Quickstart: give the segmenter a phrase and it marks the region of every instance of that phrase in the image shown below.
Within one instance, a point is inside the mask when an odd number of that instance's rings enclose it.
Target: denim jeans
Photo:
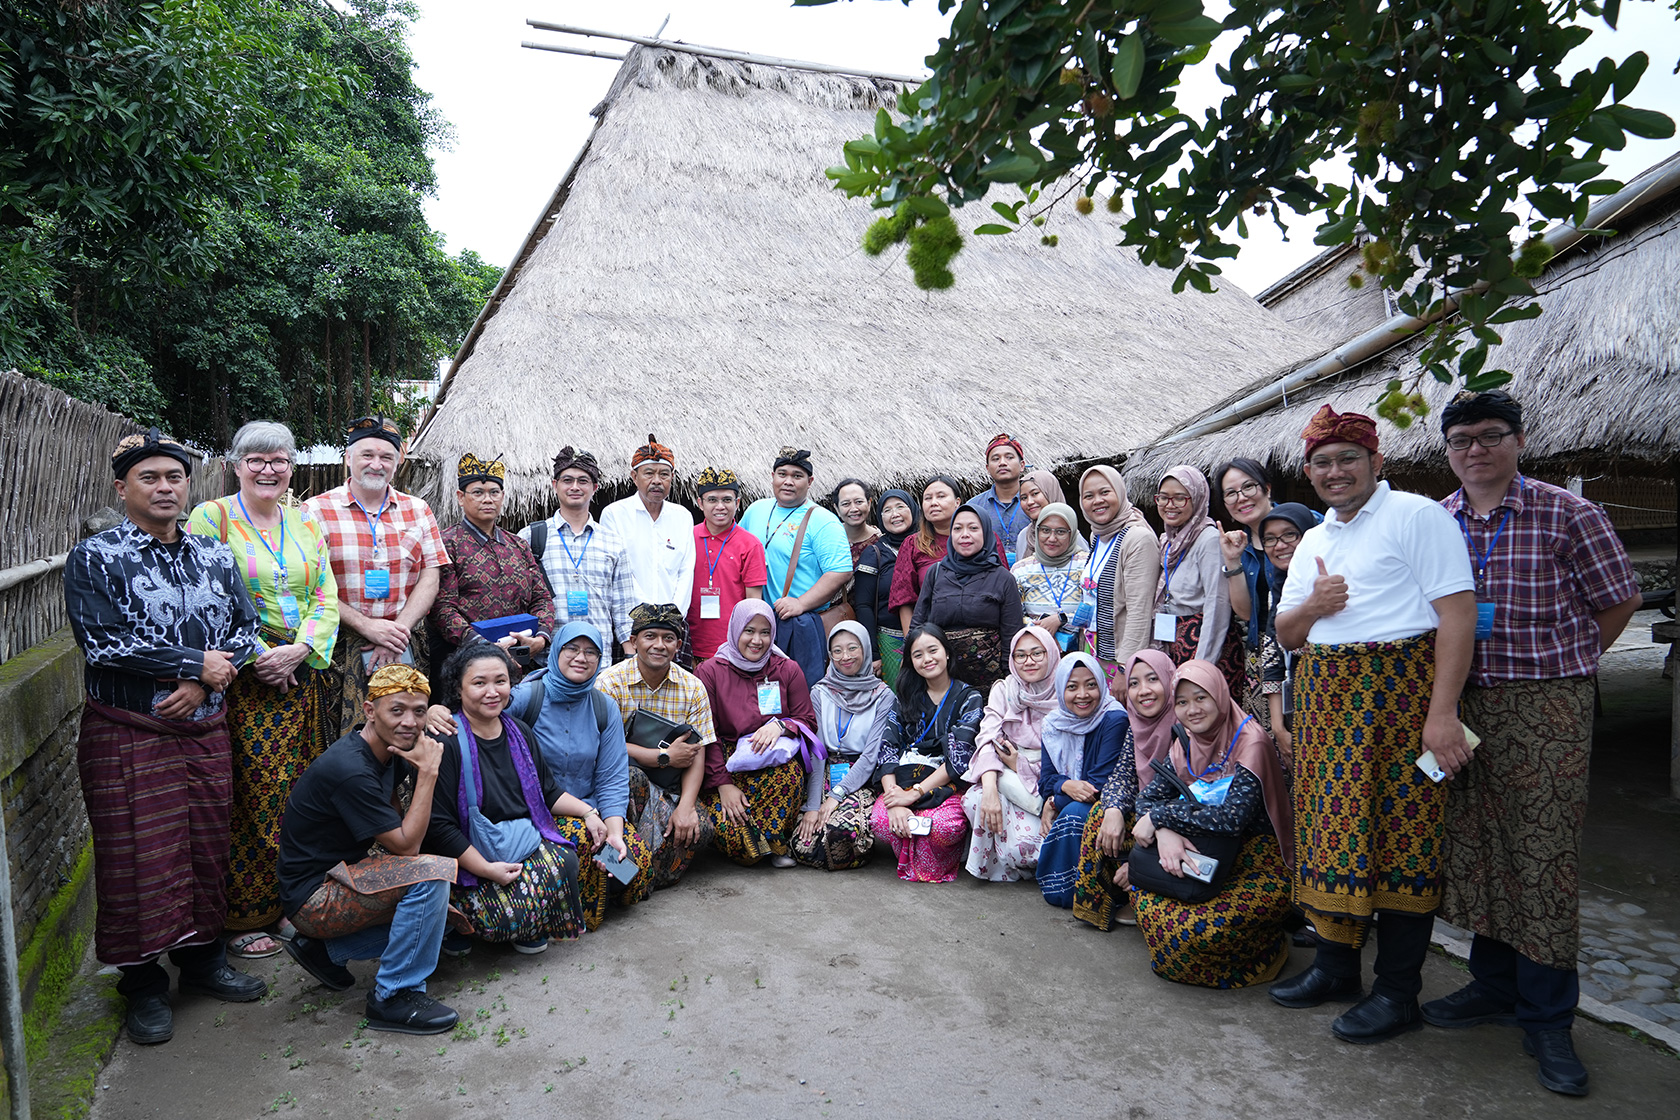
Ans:
[[[427,978],[436,968],[447,916],[450,884],[441,880],[430,880],[410,886],[398,904],[389,925],[374,926],[327,941],[328,955],[334,963],[342,965],[351,960],[380,959],[380,965],[375,978],[374,993],[381,1001],[402,990],[413,989],[425,992]]]

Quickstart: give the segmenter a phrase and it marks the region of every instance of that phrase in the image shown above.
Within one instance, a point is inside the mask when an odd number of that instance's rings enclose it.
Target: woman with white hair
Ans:
[[[257,611],[266,652],[240,672],[226,694],[227,723],[233,750],[230,877],[227,889],[229,954],[249,958],[278,954],[281,946],[262,929],[277,922],[289,934],[281,914],[277,868],[280,818],[295,779],[329,744],[336,721],[325,717],[322,673],[329,666],[338,628],[337,589],[324,533],[300,509],[282,504],[291,483],[296,449],[292,433],[284,424],[254,420],[237,430],[230,455],[240,486],[233,495],[199,504],[189,519],[190,531],[226,542]]]

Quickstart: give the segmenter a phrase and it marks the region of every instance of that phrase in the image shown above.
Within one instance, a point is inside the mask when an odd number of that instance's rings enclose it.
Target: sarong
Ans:
[[[882,679],[891,687],[895,687],[903,664],[904,648],[904,631],[882,627],[876,631],[876,651],[882,665]]]
[[[1088,814],[1081,837],[1072,908],[1075,917],[1105,932],[1112,930],[1120,905],[1121,888],[1114,885],[1114,876],[1132,845],[1131,829],[1136,819],[1127,815],[1122,828],[1122,858],[1113,858],[1103,854],[1099,841],[1101,826],[1104,813],[1098,805]]]
[[[95,859],[96,914],[95,943],[97,959],[109,965],[139,965],[174,947],[207,942],[221,933],[225,921],[231,786],[231,750],[223,713],[200,722],[164,720],[107,706],[88,696],[81,719],[77,761],[84,802],[90,822]]]
[[[1447,784],[1448,811],[1445,843],[1443,917],[1461,927],[1505,943],[1529,959],[1553,969],[1575,969],[1579,945],[1579,851],[1587,803],[1595,686],[1592,678],[1566,678],[1465,688],[1460,716],[1482,739],[1468,767]]]
[[[1246,839],[1231,877],[1217,897],[1203,903],[1190,903],[1145,891],[1136,892],[1137,921],[1151,955],[1151,968],[1162,978],[1185,984],[1225,989],[1269,981],[1277,975],[1288,956],[1289,938],[1283,925],[1291,908],[1289,882],[1275,837],[1268,833]]]
[[[1434,676],[1434,631],[1394,642],[1307,646],[1297,662],[1298,707],[1295,716],[1294,808],[1297,834],[1294,897],[1321,937],[1355,947],[1363,945],[1373,913],[1383,910],[1426,916],[1439,908],[1446,790],[1416,769]]]
[[[1105,681],[1111,695],[1124,702],[1127,686],[1118,663],[1100,658],[1096,651],[1095,632],[1089,629],[1081,630],[1080,649],[1096,660],[1103,671]]]
[[[240,931],[264,928],[281,916],[277,870],[281,819],[293,785],[309,764],[331,745],[323,715],[324,675],[302,664],[297,671],[298,684],[286,693],[260,682],[252,668],[241,671],[226,693],[227,725],[232,748],[232,795],[226,929]]]
[[[536,851],[522,863],[520,876],[505,886],[483,878],[471,888],[452,887],[451,900],[472,924],[472,934],[491,943],[576,940],[584,925],[578,890],[578,853],[571,847],[543,840]]]
[[[1000,795],[1002,807],[1002,830],[998,832],[983,830],[977,823],[984,792],[983,785],[975,784],[962,795],[961,803],[972,832],[965,868],[972,876],[987,881],[1013,882],[1034,876],[1043,837],[1040,818]]]
[[[347,626],[341,626],[333,654],[332,665],[324,674],[323,716],[329,741],[334,741],[365,720],[363,705],[367,698],[368,674],[361,654],[372,646]],[[409,648],[414,664],[424,673],[429,665],[428,626],[420,626],[411,632]]]
[[[789,841],[796,823],[796,811],[803,802],[806,774],[801,761],[795,760],[761,770],[731,773],[732,781],[747,799],[749,806],[747,823],[739,824],[726,821],[718,791],[709,789],[702,797],[699,808],[703,816],[709,815],[715,834],[713,845],[721,854],[740,865],[751,866],[774,854],[789,854]]]
[[[384,854],[365,858],[353,864],[340,863],[328,871],[322,883],[291,919],[298,930],[307,936],[323,940],[348,935],[373,926],[388,924],[409,887],[421,882],[437,880],[455,883],[459,866],[454,858],[436,855],[401,856]],[[467,933],[467,920],[451,905],[449,916],[449,927]]]
[[[679,793],[666,790],[650,782],[643,770],[633,763],[629,767],[630,818],[649,856],[649,862],[642,866],[650,873],[649,888],[656,891],[675,884],[690,865],[696,851],[712,845],[715,834],[713,823],[703,804],[695,805],[700,832],[693,848],[677,845],[671,822],[681,798]]]
[[[885,801],[877,799],[872,807],[871,820],[877,842],[889,844],[896,858],[898,878],[908,881],[942,883],[954,880],[962,864],[968,828],[959,797],[953,796],[932,809],[915,815],[932,819],[932,831],[926,836],[899,837],[892,834]]]
[[[1270,697],[1284,691],[1284,681],[1277,679],[1267,680],[1267,669],[1271,670],[1274,677],[1280,672],[1284,661],[1283,651],[1274,638],[1263,634],[1260,649],[1244,649],[1244,688],[1242,706],[1268,733],[1272,732]]]
[[[809,843],[801,846],[796,839],[792,842],[791,853],[796,861],[804,865],[830,871],[846,870],[860,867],[867,863],[874,846],[874,835],[871,819],[871,812],[875,796],[871,789],[864,787],[840,800],[824,826],[815,833]]]
[[[983,696],[989,695],[991,686],[1008,675],[1000,633],[995,629],[980,627],[963,627],[946,631],[947,644],[950,652],[949,675],[979,690]]]
[[[1078,876],[1083,833],[1093,806],[1071,800],[1065,807],[1058,811],[1049,833],[1045,836],[1039,852],[1036,876],[1042,894],[1046,902],[1065,909],[1072,908]]]
[[[641,869],[628,884],[622,884],[594,858],[585,823],[580,817],[556,816],[555,822],[560,835],[574,844],[577,850],[577,881],[583,920],[587,929],[592,932],[599,928],[606,916],[609,901],[616,900],[626,905],[644,901],[650,893],[652,855],[639,834],[632,828],[626,828],[623,835],[628,856]]]
[[[1225,680],[1232,697],[1246,696],[1245,668],[1246,652],[1243,636],[1247,625],[1244,621],[1232,615],[1227,626],[1225,640],[1215,663]],[[1175,641],[1165,647],[1175,666],[1181,665],[1197,657],[1203,626],[1203,614],[1199,613],[1177,618]]]

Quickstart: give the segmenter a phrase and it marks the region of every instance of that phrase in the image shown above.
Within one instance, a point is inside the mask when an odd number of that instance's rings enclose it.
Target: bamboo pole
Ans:
[[[927,79],[921,77],[878,72],[830,64],[804,61],[703,46],[658,38],[595,30],[527,18],[527,25],[537,29],[587,37],[597,37],[727,60],[818,72],[882,79],[918,85]]]
[[[521,41],[522,48],[570,54],[587,57],[621,61],[627,56],[620,54],[616,54],[552,44],[544,44],[531,41]]]

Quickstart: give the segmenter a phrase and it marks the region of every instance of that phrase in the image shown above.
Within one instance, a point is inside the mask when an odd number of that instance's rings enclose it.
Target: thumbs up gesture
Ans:
[[[1316,560],[1318,572],[1307,605],[1315,616],[1321,618],[1338,613],[1346,607],[1348,600],[1348,589],[1344,576],[1329,574],[1322,556]]]

